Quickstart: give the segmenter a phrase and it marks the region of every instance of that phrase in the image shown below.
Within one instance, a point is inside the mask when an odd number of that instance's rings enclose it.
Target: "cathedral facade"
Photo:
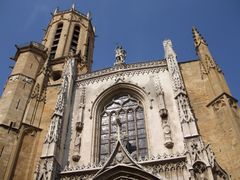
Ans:
[[[232,97],[222,72],[211,55],[206,42],[196,28],[192,29],[196,52],[198,56],[196,60],[179,63],[171,40],[164,40],[163,45],[165,57],[157,60],[133,64],[126,64],[126,52],[122,46],[115,47],[115,60],[112,67],[92,72],[93,54],[95,30],[91,22],[90,14],[84,15],[73,7],[69,10],[63,11],[55,10],[47,29],[42,43],[32,42],[17,46],[17,51],[14,58],[16,62],[7,82],[0,101],[0,179],[29,179],[44,180],[63,179],[123,180],[182,179],[213,180],[240,179],[240,113],[237,100]]]

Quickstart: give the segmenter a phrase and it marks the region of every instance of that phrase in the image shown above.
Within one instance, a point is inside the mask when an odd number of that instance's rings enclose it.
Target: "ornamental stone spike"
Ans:
[[[72,6],[72,10],[75,10],[75,4],[73,2]]]
[[[192,32],[194,41],[195,48],[199,48],[197,47],[201,44],[205,44],[204,45],[208,46],[206,41],[205,40],[201,35],[197,29],[197,28],[193,26],[192,28]]]
[[[165,40],[163,41],[163,45],[165,53],[165,58],[166,58],[170,55],[177,57],[175,56],[177,56],[173,49],[172,42],[170,39]]]
[[[178,64],[177,60],[177,56],[173,49],[173,46],[171,40],[168,39],[168,40],[163,41],[164,50],[165,54],[165,58],[167,62],[168,69],[172,77],[173,86],[175,93],[176,97],[179,93],[185,93],[185,89],[181,75],[181,73]]]

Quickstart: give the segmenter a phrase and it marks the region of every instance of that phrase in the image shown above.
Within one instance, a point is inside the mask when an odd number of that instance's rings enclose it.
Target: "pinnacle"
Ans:
[[[199,32],[195,26],[192,27],[192,32],[194,41],[195,47],[197,47],[201,44],[203,44],[207,45],[207,43],[200,33]]]

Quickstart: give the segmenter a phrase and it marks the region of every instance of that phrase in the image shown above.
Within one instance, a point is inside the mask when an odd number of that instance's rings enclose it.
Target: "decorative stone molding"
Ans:
[[[229,107],[234,111],[236,111],[238,109],[238,105],[237,103],[238,101],[234,98],[226,93],[223,93],[221,94],[208,104],[207,107],[212,107],[215,112],[217,112],[223,109],[223,108],[228,106]]]
[[[161,71],[164,72],[166,69],[166,62],[164,61],[153,61],[151,62],[142,63],[132,64],[127,64],[123,67],[124,66],[115,66],[111,68],[106,69],[78,76],[77,81],[77,87],[82,87],[80,86],[96,83],[106,81],[110,79],[118,79],[119,77],[123,78],[136,75],[140,75],[153,73],[157,73]]]
[[[59,165],[54,165],[58,163],[54,160],[53,156],[52,158],[41,159],[37,164],[36,169],[34,173],[34,179],[37,180],[48,180],[55,179],[57,175],[54,174],[57,174],[59,171]]]
[[[225,98],[223,96],[221,97],[215,101],[212,105],[214,111],[217,111],[226,106]]]
[[[88,180],[93,179],[91,178],[95,175],[91,174],[87,174],[83,175],[79,175],[81,176],[77,175],[74,175],[69,177],[65,176],[61,177],[60,180]]]
[[[209,144],[205,146],[203,142],[200,137],[196,137],[188,140],[186,140],[185,145],[187,150],[185,154],[186,154],[188,162],[188,169],[193,172],[192,173],[192,178],[195,177],[202,176],[200,177],[210,178],[214,177],[215,178],[222,178],[227,180],[230,179],[226,172],[220,167],[216,161],[216,160],[215,156]]]
[[[178,179],[184,178],[181,175],[187,172],[187,168],[186,163],[187,162],[181,161],[179,162],[173,163],[175,162],[170,163],[162,164],[151,165],[143,166],[146,171],[156,176],[160,177],[164,177],[168,179],[172,177],[168,177],[171,175],[176,178]]]
[[[9,78],[9,82],[14,82],[18,80],[20,80],[29,84],[31,84],[35,82],[35,80],[29,77],[22,74],[14,74],[16,75],[11,75]]]
[[[186,156],[182,153],[177,153],[175,154],[168,154],[170,155],[165,154],[154,156],[149,157],[145,157],[145,159],[141,159],[137,162],[138,166],[142,168],[147,172],[152,174],[154,172],[153,171],[157,173],[154,175],[161,176],[160,174],[163,173],[168,172],[177,173],[176,170],[183,170],[183,168],[185,172],[186,164]],[[92,177],[99,171],[103,168],[104,168],[104,164],[100,162],[99,164],[94,164],[96,163],[86,165],[78,166],[66,166],[62,172],[60,173],[61,179],[67,178],[69,179],[77,177]],[[115,161],[115,165],[113,164],[112,163],[110,167],[112,167],[119,163],[120,162],[116,163]]]

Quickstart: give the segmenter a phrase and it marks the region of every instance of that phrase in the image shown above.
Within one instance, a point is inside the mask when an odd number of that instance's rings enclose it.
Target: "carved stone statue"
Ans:
[[[126,55],[127,54],[125,50],[124,50],[122,46],[117,46],[115,50],[115,54],[116,52],[115,57],[116,61],[115,61],[114,65],[120,65],[125,63]]]

